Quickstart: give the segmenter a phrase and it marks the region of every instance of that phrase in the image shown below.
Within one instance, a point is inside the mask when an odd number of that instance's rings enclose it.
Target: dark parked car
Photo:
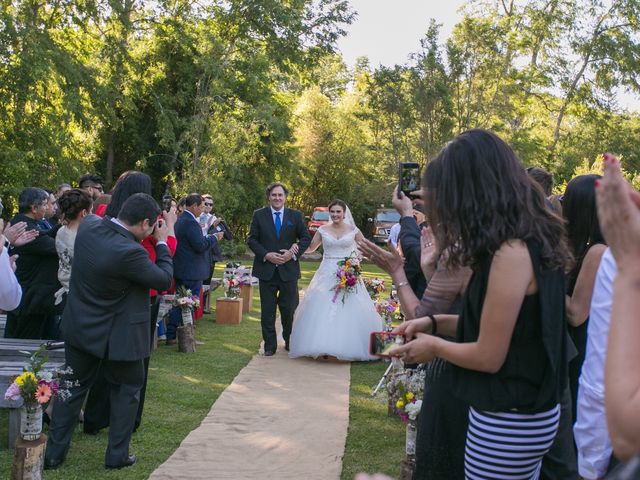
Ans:
[[[391,227],[400,221],[401,216],[394,208],[380,208],[376,210],[373,218],[369,218],[368,220],[371,225],[371,234],[375,243],[380,244],[385,244],[387,243]]]

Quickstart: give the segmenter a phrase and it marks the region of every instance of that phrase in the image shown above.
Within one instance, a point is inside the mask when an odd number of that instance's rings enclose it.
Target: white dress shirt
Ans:
[[[276,216],[275,213],[278,212],[280,213],[280,219],[282,227],[284,224],[281,222],[283,221],[284,207],[280,210],[276,210],[272,207],[271,206],[272,219],[275,225]]]
[[[586,351],[585,358],[580,375],[577,402],[577,418],[574,428],[574,436],[578,451],[578,473],[586,480],[595,480],[605,476],[613,451],[608,432],[605,413],[604,390],[605,363],[613,295],[613,283],[618,271],[611,250],[607,249],[603,255],[596,276],[590,310]]]
[[[396,249],[398,248],[398,244],[399,236],[401,230],[401,226],[400,223],[396,223],[391,227],[388,239],[392,246]]]
[[[21,287],[11,267],[10,260],[6,247],[2,247],[2,250],[0,254],[0,309],[6,311],[11,311],[17,308],[21,300],[22,294]]]

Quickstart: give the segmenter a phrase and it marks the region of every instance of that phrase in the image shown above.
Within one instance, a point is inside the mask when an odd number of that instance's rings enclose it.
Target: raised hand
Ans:
[[[9,226],[5,227],[3,233],[12,246],[19,247],[29,243],[39,236],[39,232],[36,230],[26,230],[27,222],[17,222],[16,224]]]
[[[392,276],[398,270],[403,268],[404,261],[397,251],[392,248],[390,252],[379,247],[372,242],[363,238],[356,242],[363,255]]]
[[[421,230],[421,250],[420,265],[426,279],[430,279],[435,270],[439,256],[439,249],[434,235],[430,226]]]
[[[398,193],[398,187],[396,186],[392,195],[392,206],[403,216],[413,216],[413,204],[411,198],[407,197],[403,192]]]
[[[604,236],[615,258],[619,272],[637,270],[640,265],[640,195],[623,177],[618,159],[610,154],[605,154],[604,169],[604,176],[597,186],[596,191],[599,222]]]

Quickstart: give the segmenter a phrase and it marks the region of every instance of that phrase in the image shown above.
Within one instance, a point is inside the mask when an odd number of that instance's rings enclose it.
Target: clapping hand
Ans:
[[[27,225],[26,222],[18,222],[15,224],[4,228],[4,222],[0,219],[0,234],[3,234],[12,246],[19,247],[24,245],[32,241],[39,236],[39,232],[36,230],[26,230]]]
[[[397,271],[403,268],[404,261],[397,251],[394,248],[389,251],[382,249],[369,240],[363,238],[357,241],[357,244],[363,255],[392,276]]]
[[[611,154],[605,154],[604,165],[604,176],[596,187],[597,198],[598,216],[603,234],[614,256],[619,270],[637,271],[640,266],[640,195],[624,178],[621,171],[619,160]]]
[[[420,265],[426,279],[430,279],[435,270],[439,256],[439,249],[435,237],[430,226],[421,230],[421,250]]]

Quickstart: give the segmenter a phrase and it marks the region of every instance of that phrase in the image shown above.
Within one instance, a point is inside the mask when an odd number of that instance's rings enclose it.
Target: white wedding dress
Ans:
[[[360,278],[356,292],[347,293],[343,304],[341,292],[334,303],[334,288],[337,281],[336,272],[338,268],[337,262],[349,256],[356,251],[355,237],[358,230],[354,228],[340,238],[334,238],[324,226],[318,230],[321,234],[324,251],[323,259],[295,312],[292,334],[290,340],[290,351],[289,356],[293,358],[306,356],[315,357],[330,355],[342,360],[374,360],[378,359],[369,354],[369,340],[371,331],[382,331],[382,318],[377,314],[374,304]]]

